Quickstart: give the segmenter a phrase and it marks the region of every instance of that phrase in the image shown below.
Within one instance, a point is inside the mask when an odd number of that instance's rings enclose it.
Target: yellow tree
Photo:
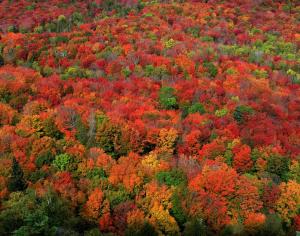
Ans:
[[[291,222],[291,219],[295,217],[300,209],[300,184],[299,184],[295,181],[290,180],[289,182],[285,183],[281,183],[279,187],[281,191],[281,194],[277,201],[275,205],[276,210],[284,221],[288,224],[292,223]]]
[[[163,207],[158,201],[155,201],[153,206],[150,210],[149,215],[149,222],[154,225],[157,229],[160,235],[179,235],[180,230],[178,225],[175,219],[170,215],[168,210]]]
[[[173,129],[174,128],[168,129],[162,128],[159,133],[158,143],[157,147],[158,146],[160,152],[164,152],[168,153],[173,154],[175,145],[178,135],[178,134],[177,130]]]

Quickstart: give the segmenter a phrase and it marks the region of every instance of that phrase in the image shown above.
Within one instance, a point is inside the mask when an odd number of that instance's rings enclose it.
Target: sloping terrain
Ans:
[[[0,235],[129,235],[293,235],[300,230],[300,3],[296,1],[249,0],[223,1],[168,1],[106,0],[84,1],[68,0],[60,1],[0,0]]]

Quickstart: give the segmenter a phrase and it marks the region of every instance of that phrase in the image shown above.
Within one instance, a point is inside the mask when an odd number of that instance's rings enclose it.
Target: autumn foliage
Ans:
[[[160,0],[156,1],[140,0],[84,0],[15,1],[5,0],[0,2],[0,235],[200,235],[295,235],[300,229],[300,42],[299,30],[300,7],[297,1],[245,0],[234,1]]]

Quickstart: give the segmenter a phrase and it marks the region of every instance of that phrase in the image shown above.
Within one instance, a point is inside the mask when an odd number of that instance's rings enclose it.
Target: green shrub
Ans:
[[[59,35],[58,36],[52,37],[49,38],[49,42],[52,44],[56,45],[60,43],[67,43],[69,40],[69,38],[65,36]],[[55,54],[56,58],[61,58],[66,57],[67,52],[63,52],[55,51]]]
[[[43,26],[36,26],[34,29],[34,33],[40,34],[44,32],[44,30]]]
[[[231,67],[230,69],[229,67],[226,71],[226,74],[230,75],[234,75],[237,74],[237,70],[235,68]]]
[[[154,67],[153,65],[146,65],[145,70],[144,69],[145,76],[150,77],[154,79],[155,79],[159,80],[164,79],[168,77],[169,73],[165,65],[159,66]]]
[[[33,11],[35,9],[35,5],[33,3],[32,5],[26,6],[26,10],[31,11]]]
[[[0,89],[0,102],[5,103],[9,103],[9,102],[12,98],[13,96],[11,92],[9,90],[5,89]]]
[[[233,116],[236,121],[240,123],[242,123],[247,115],[250,115],[254,113],[254,111],[251,107],[243,105],[239,106],[237,106],[233,113]]]
[[[35,162],[37,167],[40,168],[44,165],[51,164],[53,160],[53,154],[49,151],[47,151],[42,153],[36,158]]]
[[[186,32],[196,38],[198,38],[200,35],[200,27],[198,26],[195,26],[187,28]]]
[[[87,171],[87,175],[86,173],[87,178],[92,179],[96,179],[94,178],[98,179],[103,178],[107,178],[107,175],[103,168],[94,168],[91,170]]]
[[[218,72],[218,70],[216,66],[211,62],[206,62],[202,65],[206,68],[208,75],[209,73],[209,76],[213,78],[216,77],[216,76]]]
[[[168,49],[172,48],[176,45],[176,41],[175,40],[171,38],[171,39],[168,40],[164,42],[164,45],[166,49]]]
[[[143,16],[146,17],[152,17],[154,15],[151,13],[144,13]]]
[[[103,13],[113,11],[115,12],[117,16],[125,16],[130,12],[133,10],[136,11],[140,11],[143,7],[143,3],[142,1],[138,1],[138,3],[131,6],[126,5],[126,3],[121,2],[123,1],[115,0],[104,0],[99,4],[95,3],[95,2],[90,5],[91,7],[96,8],[100,8],[105,12]]]
[[[88,138],[88,133],[89,129],[88,128],[82,121],[81,117],[78,115],[77,115],[75,124],[76,132],[75,136],[77,140],[78,140],[84,145],[86,145],[88,141],[89,137]]]
[[[146,65],[144,72],[145,70],[145,76],[149,77],[153,74],[154,70],[154,66],[152,65]]]
[[[198,103],[194,103],[188,110],[189,115],[190,114],[197,113],[203,114],[205,113],[205,109],[203,105],[203,104],[196,102]]]
[[[293,84],[300,84],[300,73],[298,73],[291,69],[290,68],[287,72],[287,73],[290,77]]]
[[[176,170],[166,171],[160,172],[156,174],[156,180],[157,180],[159,184],[165,184],[168,186],[175,186],[184,185],[187,181],[186,175],[180,170],[174,169]]]
[[[215,115],[218,117],[223,117],[227,115],[228,111],[226,108],[222,108],[224,109],[220,109],[215,111]]]
[[[170,213],[176,220],[180,227],[182,228],[185,222],[186,222],[187,216],[183,209],[179,195],[179,193],[178,192],[174,192],[171,199],[172,205],[172,209],[171,207]]]
[[[203,42],[213,42],[214,40],[214,38],[210,36],[204,36],[200,37],[200,40]]]
[[[126,201],[130,199],[130,195],[129,194],[125,189],[126,188],[120,188],[122,189],[114,190],[108,190],[106,193],[106,195],[109,201],[111,208],[113,208],[119,204]]]
[[[103,149],[106,153],[110,155],[114,158],[119,158],[120,156],[124,156],[128,154],[129,150],[128,143],[124,140],[122,140],[122,132],[121,128],[117,125],[112,123],[109,119],[101,117],[102,118],[96,117],[97,121],[97,127],[95,139],[95,145]]]
[[[130,67],[126,67],[122,69],[122,73],[127,79],[131,74],[131,70],[128,68]]]
[[[56,32],[64,32],[69,31],[70,27],[69,23],[68,22],[68,21],[64,15],[61,15],[57,18],[56,23]]]
[[[178,107],[177,99],[175,95],[175,89],[171,87],[163,87],[160,89],[159,96],[159,101],[162,108],[170,110],[173,109],[177,109]]]
[[[61,75],[61,79],[65,80],[69,78],[87,78],[88,76],[87,72],[83,69],[78,67],[79,66],[71,66],[73,67],[68,67],[65,71],[63,75]]]
[[[28,180],[34,183],[35,183],[40,180],[43,179],[44,179],[49,175],[43,170],[37,170],[35,171],[30,173],[29,178],[28,176]]]
[[[289,172],[288,172],[287,176],[289,180],[294,180],[298,183],[300,184],[300,161],[298,160],[299,161],[294,161],[290,164],[289,168]]]
[[[94,228],[92,229],[91,229],[87,231],[84,232],[84,236],[103,236],[103,235],[99,229],[98,228]]]
[[[204,221],[201,219],[196,219],[196,218],[190,221],[185,224],[185,228],[183,232],[183,235],[186,236],[203,236],[207,235],[207,230]]]
[[[83,23],[84,21],[84,19],[81,13],[77,12],[74,12],[71,17],[71,20],[72,24],[77,25],[79,25]]]
[[[62,139],[64,136],[65,135],[61,132],[60,132],[55,123],[54,119],[51,117],[48,118],[43,121],[42,127],[43,125],[43,130],[46,136],[48,136],[57,139]]]
[[[44,77],[48,77],[52,75],[53,73],[53,69],[51,67],[47,66],[45,66],[44,68],[43,66],[41,73]]]
[[[233,158],[233,154],[231,150],[226,150],[224,154],[225,161],[227,165],[232,166]]]
[[[19,31],[17,27],[18,26],[13,25],[9,25],[11,26],[8,26],[7,31],[10,32],[17,33]]]
[[[267,216],[266,214],[266,219],[264,224],[259,230],[256,235],[263,236],[267,235],[274,236],[282,236],[286,235],[284,232],[281,218],[278,215],[274,214],[268,214]]]
[[[72,158],[67,154],[61,154],[56,156],[54,162],[53,160],[53,165],[58,169],[61,171],[63,171],[67,170],[69,165],[71,164],[72,160]]]
[[[290,162],[288,158],[284,156],[273,154],[272,156],[271,154],[267,160],[267,171],[273,174],[275,174],[279,176],[282,180],[286,181],[289,169],[289,164]]]
[[[70,228],[74,226],[74,216],[66,203],[54,193],[48,192],[41,197],[33,190],[30,189],[25,192],[18,192],[12,193],[7,201],[3,202],[3,208],[0,213],[0,234],[3,235],[27,236],[32,235],[56,235],[58,227],[66,229]],[[77,235],[73,232],[68,234],[62,234],[65,235]]]
[[[53,22],[48,22],[50,23],[46,23],[44,29],[45,27],[45,31],[50,32],[55,32],[56,30],[56,24]]]
[[[153,226],[147,222],[143,222],[145,223],[142,225],[131,225],[127,228],[125,232],[125,236],[158,236],[158,234]]]
[[[260,69],[255,69],[257,70],[254,70],[253,74],[258,78],[267,78],[268,76],[268,72],[263,69],[259,70]]]

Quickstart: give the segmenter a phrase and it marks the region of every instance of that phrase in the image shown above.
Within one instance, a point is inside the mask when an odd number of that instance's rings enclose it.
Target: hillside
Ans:
[[[300,2],[296,0],[206,0],[169,1],[165,0],[62,0],[37,1],[31,0],[2,0],[0,4],[0,235],[31,236],[39,235],[128,236],[182,235],[187,236],[205,235],[268,236],[295,235],[300,232]]]

